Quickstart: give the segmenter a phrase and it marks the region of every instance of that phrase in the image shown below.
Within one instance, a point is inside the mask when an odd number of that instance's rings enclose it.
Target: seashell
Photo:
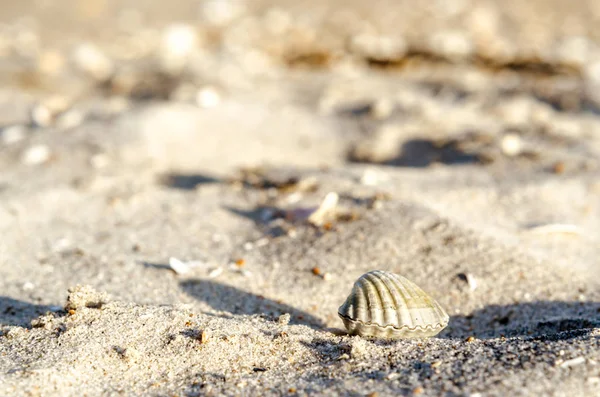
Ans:
[[[339,309],[338,313],[350,335],[356,335],[395,339],[408,338],[421,338],[434,336],[447,326],[450,317],[439,304],[414,283],[401,276],[390,272],[375,270],[365,274],[356,281],[349,296]]]

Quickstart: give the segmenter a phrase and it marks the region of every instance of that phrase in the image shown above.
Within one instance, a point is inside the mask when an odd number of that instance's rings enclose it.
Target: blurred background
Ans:
[[[278,135],[301,114],[314,114],[327,125],[321,129],[343,133],[322,140],[298,137],[297,147],[329,146],[330,138],[342,138],[344,147],[323,152],[304,162],[305,155],[279,157],[262,146],[253,151],[264,152],[244,161],[246,154],[233,152],[239,161],[219,165],[287,161],[311,165],[359,162],[423,167],[435,163],[493,163],[498,156],[527,161],[540,160],[539,153],[562,150],[569,140],[598,134],[596,119],[600,97],[599,2],[592,0],[496,1],[492,0],[368,1],[173,0],[167,3],[144,0],[32,0],[2,3],[0,14],[0,119],[2,143],[9,145],[20,141],[37,128],[72,129],[87,121],[107,120],[148,101],[168,101],[210,110],[233,98],[237,105],[226,109],[211,125],[224,125],[230,117],[262,120],[274,110],[284,113],[291,108],[292,117],[268,121]],[[165,168],[195,168],[208,166],[185,154],[187,145],[173,145],[173,151],[181,150],[182,162],[165,160]],[[566,169],[560,156],[551,156],[536,168],[561,172]],[[41,149],[21,156],[25,162],[42,163],[53,156]],[[225,138],[206,143],[215,147],[230,143],[236,135],[234,131]],[[581,144],[573,152],[577,158],[595,157]],[[575,169],[593,169],[592,158],[577,162]],[[150,143],[150,154],[165,147],[165,141]],[[305,119],[297,123],[310,132],[316,128]],[[182,116],[172,116],[165,124],[174,127]],[[238,134],[247,134],[241,125]]]

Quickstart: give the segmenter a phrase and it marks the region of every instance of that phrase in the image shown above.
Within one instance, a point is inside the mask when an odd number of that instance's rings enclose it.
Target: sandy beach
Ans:
[[[600,8],[594,0],[516,2],[456,0],[446,2],[362,1],[173,1],[168,5],[137,0],[27,1],[0,6],[0,396],[524,396],[600,396],[600,37]],[[441,304],[450,316],[449,326],[433,338],[390,341],[348,335],[337,312],[361,274],[377,269],[397,273],[414,282]],[[337,202],[322,219],[314,212],[333,196]]]

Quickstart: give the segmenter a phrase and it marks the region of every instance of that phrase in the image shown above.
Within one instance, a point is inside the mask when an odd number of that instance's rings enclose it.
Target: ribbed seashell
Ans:
[[[338,313],[350,335],[368,336],[393,339],[410,338],[421,338],[434,336],[447,326],[449,319],[448,315],[438,303],[414,283],[401,276],[390,272],[375,270],[365,274],[356,281],[350,295],[339,309]]]

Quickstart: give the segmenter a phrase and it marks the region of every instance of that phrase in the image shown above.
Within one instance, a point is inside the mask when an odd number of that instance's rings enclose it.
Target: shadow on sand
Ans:
[[[4,296],[0,296],[0,326],[18,326],[30,328],[32,320],[49,311],[57,311],[58,307],[43,305],[37,305]]]
[[[176,189],[187,190],[193,190],[202,185],[220,183],[221,181],[220,179],[207,175],[197,173],[191,174],[169,173],[159,177],[159,183],[165,186]]]
[[[180,283],[181,289],[191,296],[210,305],[214,309],[220,311],[225,311],[233,314],[250,315],[260,314],[268,316],[274,319],[283,314],[288,313],[291,315],[290,324],[301,324],[309,326],[316,329],[321,329],[325,326],[320,319],[310,314],[283,303],[272,300],[260,295],[256,295],[242,290],[235,287],[208,280],[197,279],[184,281]]]
[[[536,302],[521,303],[509,305],[489,305],[471,315],[461,316],[452,316],[448,327],[441,333],[439,337],[452,339],[473,336],[480,339],[490,339],[504,336],[509,337],[519,336],[524,337],[550,337],[554,334],[561,338],[566,339],[578,336],[600,326],[600,302],[534,301]]]

